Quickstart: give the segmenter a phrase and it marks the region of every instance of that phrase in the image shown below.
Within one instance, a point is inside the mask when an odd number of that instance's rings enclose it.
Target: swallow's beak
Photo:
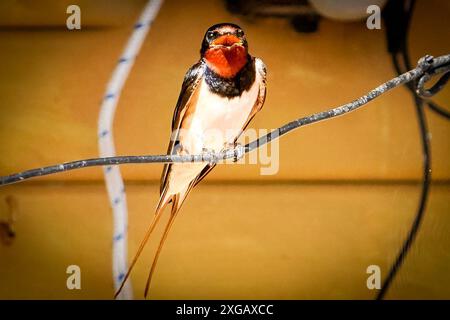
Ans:
[[[214,40],[210,46],[212,48],[230,48],[234,46],[243,46],[243,41],[234,35],[230,34],[226,34],[221,36]]]

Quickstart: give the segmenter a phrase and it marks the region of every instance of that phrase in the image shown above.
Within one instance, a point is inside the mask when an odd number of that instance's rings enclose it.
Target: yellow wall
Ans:
[[[199,185],[186,202],[174,226],[159,260],[150,293],[152,299],[373,299],[376,293],[366,288],[366,268],[373,263],[380,266],[384,277],[405,236],[417,205],[418,189],[416,185],[326,184],[243,184],[206,183]],[[103,184],[79,184],[35,185],[11,186],[7,189],[19,203],[16,226],[17,237],[12,246],[0,246],[0,298],[83,299],[111,299],[113,295],[111,268],[111,245],[112,221]],[[433,186],[425,220],[416,242],[386,298],[450,298],[449,251],[448,233],[450,229],[449,202],[450,186]],[[127,188],[129,208],[129,257],[134,254],[151,218],[151,214],[157,201],[157,185],[130,184]],[[145,283],[156,246],[167,217],[165,216],[132,274],[135,298],[142,299]],[[66,289],[66,267],[73,264],[81,267],[81,291]],[[0,195],[5,195],[5,189],[0,189]],[[3,202],[0,208],[4,213]]]
[[[189,1],[181,5],[176,1],[166,1],[148,36],[124,89],[118,108],[114,129],[118,154],[158,154],[166,152],[170,131],[171,118],[184,74],[197,59],[201,39],[206,28],[217,21],[236,21],[247,31],[251,53],[262,58],[268,67],[268,95],[264,109],[253,121],[251,127],[273,129],[293,119],[349,102],[395,75],[386,50],[384,31],[372,31],[365,28],[363,23],[339,23],[323,20],[317,34],[297,34],[285,20],[265,19],[252,23],[229,15],[220,1]],[[96,129],[100,101],[109,78],[142,5],[142,1],[124,3],[117,1],[111,10],[105,1],[95,6],[95,17],[90,18],[92,2],[86,1],[86,8],[82,7],[82,16],[93,24],[80,31],[68,32],[64,27],[50,29],[39,19],[35,27],[14,29],[10,26],[1,32],[0,57],[3,65],[0,88],[2,99],[0,111],[0,175],[31,168],[98,155]],[[208,180],[297,180],[365,180],[416,179],[420,177],[421,157],[415,113],[409,93],[402,87],[378,99],[362,110],[348,116],[301,129],[282,139],[280,146],[280,172],[275,176],[260,176],[258,166],[217,167]],[[446,1],[435,1],[434,5],[418,4],[410,38],[413,61],[427,53],[437,55],[450,52],[450,30],[446,21],[450,8]],[[450,127],[434,114],[429,114],[433,153],[433,175],[435,179],[448,180],[450,176],[448,161],[450,154]],[[123,166],[125,179],[138,180],[159,180],[161,165],[145,166]],[[52,176],[44,179],[102,180],[102,170],[96,168]],[[37,16],[49,6],[24,7],[11,17],[7,9],[1,11],[9,23],[17,18],[24,25],[22,14]],[[64,5],[51,9],[52,24],[65,18]],[[109,11],[124,12],[120,21],[109,23],[106,17]],[[450,99],[450,90],[446,89],[435,100],[446,105]]]

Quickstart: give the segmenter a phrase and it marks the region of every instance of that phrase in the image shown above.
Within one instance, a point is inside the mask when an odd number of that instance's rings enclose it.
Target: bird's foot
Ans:
[[[224,151],[223,151],[225,159],[232,158],[234,163],[238,161],[244,156],[245,152],[245,148],[241,144],[236,142],[237,143],[225,143],[224,146]]]
[[[206,148],[202,148],[202,156],[203,160],[209,162],[209,164],[214,164],[218,162],[219,158],[219,157],[213,149]]]

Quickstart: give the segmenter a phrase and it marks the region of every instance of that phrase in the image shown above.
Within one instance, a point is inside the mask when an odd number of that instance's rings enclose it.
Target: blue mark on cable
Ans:
[[[108,130],[104,130],[100,132],[100,137],[104,137],[109,134],[109,131]]]
[[[123,234],[121,233],[117,235],[113,238],[114,241],[118,241],[122,239],[123,239]]]
[[[108,173],[112,170],[112,166],[108,166],[105,168],[105,172]]]
[[[124,279],[125,275],[126,274],[120,273],[118,276],[118,280],[121,281]]]
[[[121,202],[119,201],[122,200],[118,197],[114,199],[114,205],[116,205]]]
[[[145,24],[143,23],[139,23],[141,22],[137,23],[134,27],[134,29],[138,29],[143,27]]]
[[[115,96],[115,94],[114,93],[110,93],[105,96],[105,100],[114,98]]]
[[[119,59],[119,63],[123,63],[128,61],[130,59],[123,57]]]

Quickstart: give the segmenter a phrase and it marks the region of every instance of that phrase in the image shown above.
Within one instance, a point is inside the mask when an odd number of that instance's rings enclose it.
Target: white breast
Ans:
[[[181,140],[184,149],[189,151],[189,153],[200,153],[204,148],[218,152],[222,150],[225,144],[233,142],[240,134],[254,106],[259,94],[259,78],[257,77],[251,88],[247,91],[243,92],[241,96],[229,99],[210,92],[204,79],[200,85],[199,94],[195,111],[192,116],[191,123],[188,131]]]

